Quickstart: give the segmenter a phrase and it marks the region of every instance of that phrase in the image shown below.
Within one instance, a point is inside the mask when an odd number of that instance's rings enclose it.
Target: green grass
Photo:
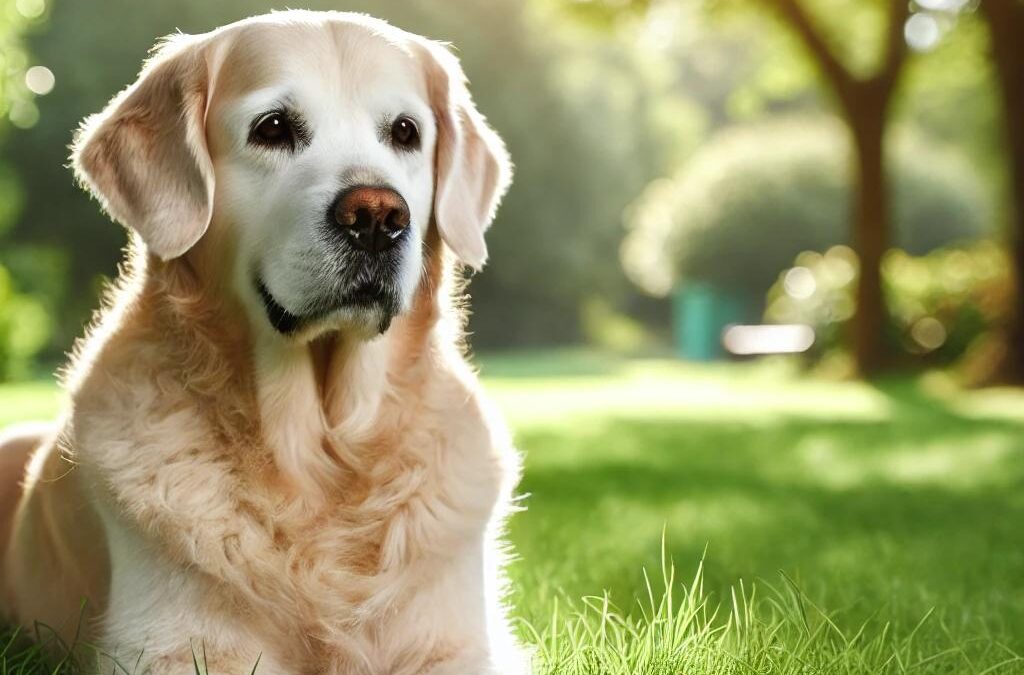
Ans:
[[[523,485],[527,510],[515,516],[509,530],[519,556],[510,569],[514,605],[524,634],[537,648],[538,672],[554,675],[598,674],[701,675],[737,673],[1024,673],[1024,562],[1024,391],[959,392],[943,375],[893,379],[873,384],[824,382],[800,377],[788,363],[690,365],[667,361],[621,361],[588,353],[546,353],[481,359],[488,388],[509,419],[527,459]],[[0,423],[53,413],[57,403],[48,384],[0,388]]]
[[[664,361],[614,362],[575,354],[563,360],[548,356],[483,360],[489,388],[509,417],[528,459],[523,484],[528,509],[513,520],[510,531],[521,559],[511,568],[517,610],[541,634],[550,634],[553,601],[580,607],[579,597],[605,591],[635,624],[626,643],[653,650],[669,664],[656,667],[571,666],[549,673],[872,672],[981,672],[1024,652],[1024,393],[1006,390],[964,394],[939,375],[869,384],[804,380],[786,363],[696,366]],[[701,601],[721,608],[715,620],[688,623],[689,654],[673,652],[673,641],[654,637],[643,570],[659,575],[662,531],[679,576],[692,577],[707,547]],[[742,615],[752,617],[723,633],[741,579],[748,594],[753,583],[763,592]],[[560,639],[578,655],[594,638],[579,625],[567,632],[562,619]],[[747,670],[729,659],[730,652],[758,665]],[[600,625],[600,612],[590,609],[584,625]],[[1024,672],[1022,660],[992,672]],[[718,666],[683,665],[706,657]],[[943,656],[911,669],[911,664],[944,652]],[[791,598],[829,609],[822,614]],[[605,655],[627,653],[610,647]]]

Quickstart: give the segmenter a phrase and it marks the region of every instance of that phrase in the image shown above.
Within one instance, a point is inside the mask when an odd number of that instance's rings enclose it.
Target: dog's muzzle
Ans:
[[[301,307],[288,309],[276,298],[273,290],[257,268],[254,282],[269,322],[275,330],[284,335],[299,333],[306,326],[344,316],[370,322],[383,332],[400,309],[401,303],[398,281],[406,251],[399,244],[409,238],[411,217],[407,201],[395,190],[387,187],[360,185],[343,189],[329,206],[325,227],[330,236],[324,239],[329,262],[324,263],[322,274],[311,286],[314,290]]]

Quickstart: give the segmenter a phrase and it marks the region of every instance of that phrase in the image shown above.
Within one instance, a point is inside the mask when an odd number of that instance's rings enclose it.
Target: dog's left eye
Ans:
[[[294,136],[292,127],[286,115],[280,112],[272,112],[262,116],[254,123],[250,136],[250,142],[260,145],[273,147],[278,146],[294,147]]]
[[[393,143],[398,147],[409,149],[414,149],[418,148],[420,139],[418,129],[414,120],[403,115],[394,121],[391,128],[391,134]]]

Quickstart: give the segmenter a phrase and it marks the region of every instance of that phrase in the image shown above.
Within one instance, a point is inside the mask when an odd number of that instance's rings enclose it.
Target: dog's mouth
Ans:
[[[361,323],[372,319],[379,334],[385,332],[398,312],[400,303],[394,293],[378,283],[370,282],[359,285],[334,299],[317,303],[309,310],[301,315],[294,314],[281,305],[275,298],[262,279],[257,276],[255,284],[269,322],[278,333],[288,336],[294,335],[307,326],[325,320],[334,314],[345,313],[347,309],[351,313],[350,320],[360,314]]]
[[[273,328],[282,334],[287,335],[294,333],[303,322],[302,318],[290,312],[277,302],[266,286],[262,279],[256,278],[257,289],[263,304],[266,315]]]

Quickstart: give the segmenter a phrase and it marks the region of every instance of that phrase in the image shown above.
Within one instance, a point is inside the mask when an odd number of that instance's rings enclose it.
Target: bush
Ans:
[[[32,297],[16,292],[9,273],[4,267],[0,267],[0,381],[30,376],[34,356],[46,345],[50,335],[50,321],[43,305]]]
[[[699,281],[761,299],[778,274],[802,250],[822,250],[847,242],[850,205],[849,150],[845,130],[835,122],[788,120],[729,130],[712,139],[677,177],[653,182],[626,213],[630,232],[621,251],[627,272],[640,286],[653,293],[664,294],[681,281]],[[918,254],[962,240],[975,240],[982,236],[989,221],[987,198],[969,166],[959,158],[909,135],[895,144],[895,173],[893,184],[894,244]]]
[[[954,247],[938,250],[919,258],[897,249],[890,251],[883,261],[882,274],[889,314],[889,325],[884,328],[900,351],[909,358],[948,363],[962,356],[977,339],[999,323],[1008,306],[1010,264],[1005,250],[988,240],[965,247]],[[824,253],[803,252],[797,257],[794,266],[781,273],[769,292],[765,320],[771,323],[799,323],[811,325],[816,332],[815,357],[842,350],[842,334],[853,313],[857,268],[857,256],[847,247],[837,246]]]

